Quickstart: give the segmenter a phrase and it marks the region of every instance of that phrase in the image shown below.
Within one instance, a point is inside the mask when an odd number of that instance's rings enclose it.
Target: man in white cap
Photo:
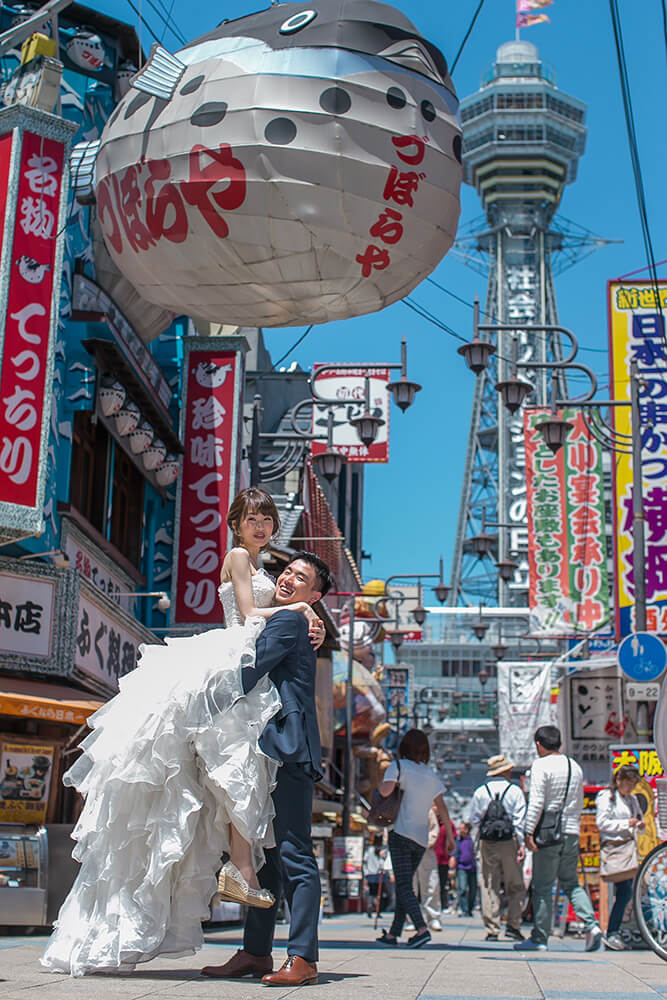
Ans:
[[[513,764],[501,754],[488,759],[487,781],[476,789],[471,802],[469,822],[478,828],[480,845],[482,915],[487,932],[485,940],[497,940],[500,932],[500,889],[502,880],[508,905],[506,937],[522,942],[521,923],[525,892],[521,863],[525,856],[523,828],[526,810],[525,798],[519,786],[510,781]]]

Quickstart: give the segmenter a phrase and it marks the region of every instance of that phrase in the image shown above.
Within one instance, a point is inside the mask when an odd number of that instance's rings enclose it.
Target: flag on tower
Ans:
[[[549,22],[549,18],[546,14],[540,13],[532,13],[540,8],[551,5],[554,0],[517,0],[516,11],[516,24],[517,28],[529,27],[536,24],[544,22]]]

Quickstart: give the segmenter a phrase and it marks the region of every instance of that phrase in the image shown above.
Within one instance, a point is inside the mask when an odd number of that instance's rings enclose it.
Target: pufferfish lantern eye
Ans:
[[[378,53],[379,56],[399,65],[425,76],[442,86],[445,82],[432,57],[424,46],[414,39],[404,39],[392,44]]]
[[[284,34],[292,34],[300,30],[312,22],[317,16],[317,12],[311,9],[303,11],[293,15],[284,22],[279,29],[279,33]]]

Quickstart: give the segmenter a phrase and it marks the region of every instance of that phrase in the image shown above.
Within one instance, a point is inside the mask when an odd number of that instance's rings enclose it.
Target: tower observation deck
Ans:
[[[501,44],[491,70],[484,77],[479,91],[461,101],[464,180],[476,188],[484,206],[485,220],[471,235],[458,241],[458,250],[483,261],[489,274],[484,321],[515,325],[520,360],[555,360],[562,357],[560,339],[530,326],[558,323],[552,268],[552,255],[563,248],[564,233],[551,224],[566,184],[573,182],[585,143],[585,104],[557,89],[553,72],[539,59],[537,47],[523,40]],[[491,604],[508,607],[528,605],[528,581],[525,461],[522,411],[510,416],[494,387],[496,382],[510,377],[511,333],[497,334],[497,352],[487,371],[477,376],[454,551],[450,602],[456,605]],[[510,526],[486,529],[498,538],[495,551],[479,560],[471,550],[470,537],[481,533],[483,511],[487,521]],[[535,387],[529,402],[544,404],[547,399],[547,375],[541,373],[529,379]],[[495,562],[510,558],[519,566],[509,582],[499,579]]]

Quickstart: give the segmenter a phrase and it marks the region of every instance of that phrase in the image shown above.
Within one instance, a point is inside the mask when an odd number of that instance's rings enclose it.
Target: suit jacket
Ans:
[[[309,640],[307,620],[300,612],[286,610],[277,613],[269,619],[257,643],[255,667],[242,669],[243,692],[251,690],[260,678],[268,674],[278,690],[282,703],[281,711],[268,722],[260,739],[260,748],[269,756],[282,762],[302,763],[315,780],[321,779],[321,748],[315,698],[316,655]]]

